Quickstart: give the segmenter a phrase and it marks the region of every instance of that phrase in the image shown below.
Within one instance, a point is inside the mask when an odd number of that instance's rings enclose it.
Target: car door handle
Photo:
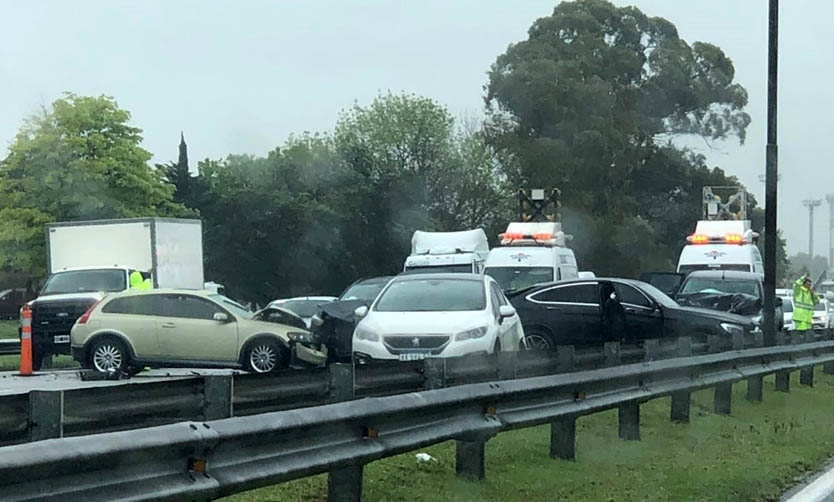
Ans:
[[[623,310],[627,313],[635,313],[636,311],[636,309],[632,308],[626,308]]]
[[[556,306],[547,306],[546,309],[549,310],[561,310],[561,308]]]
[[[175,324],[172,322],[167,322],[162,324],[162,328],[175,328]]]

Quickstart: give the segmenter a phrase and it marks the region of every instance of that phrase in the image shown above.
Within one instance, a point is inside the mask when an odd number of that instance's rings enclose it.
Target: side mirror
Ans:
[[[222,322],[229,322],[230,318],[228,314],[221,312],[217,312],[213,314],[213,318],[215,321]]]
[[[363,305],[364,306],[357,307],[354,311],[354,316],[358,318],[362,318],[366,316],[368,312],[368,307]]]
[[[512,306],[508,305],[501,305],[499,308],[499,314],[502,319],[514,316],[516,313],[515,309]]]

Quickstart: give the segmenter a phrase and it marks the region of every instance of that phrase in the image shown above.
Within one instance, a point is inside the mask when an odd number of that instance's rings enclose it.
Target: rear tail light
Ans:
[[[100,302],[101,301],[96,301],[95,303],[91,305],[88,309],[82,316],[77,319],[76,324],[86,324],[92,312]]]

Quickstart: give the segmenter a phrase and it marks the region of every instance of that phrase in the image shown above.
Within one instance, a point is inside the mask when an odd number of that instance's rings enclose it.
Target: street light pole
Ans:
[[[804,206],[808,207],[809,211],[809,248],[808,252],[809,258],[812,262],[814,256],[813,252],[814,222],[814,214],[815,208],[821,205],[822,201],[821,199],[814,199],[810,200],[803,200],[802,203]]]
[[[778,0],[769,0],[769,18],[767,120],[767,132],[765,188],[765,260],[763,326],[765,340],[767,345],[776,345],[775,302],[777,231],[777,188],[778,166],[777,131],[777,95],[778,55]]]
[[[829,206],[829,218],[828,247],[829,269],[834,271],[834,194],[829,194],[825,196]]]

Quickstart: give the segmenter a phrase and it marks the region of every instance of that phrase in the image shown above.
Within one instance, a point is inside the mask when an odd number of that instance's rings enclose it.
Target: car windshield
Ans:
[[[359,283],[350,286],[339,298],[339,300],[361,300],[371,302],[378,296],[381,290],[385,287],[386,283],[379,281],[381,282]]]
[[[52,275],[45,284],[40,294],[45,295],[65,294],[91,292],[118,292],[126,289],[126,274],[124,270],[118,269],[101,269],[97,270],[83,270],[59,272]]]
[[[654,286],[648,283],[640,284],[640,288],[648,295],[662,306],[667,307],[673,308],[680,307],[678,303],[663,292]]]
[[[319,310],[318,306],[322,303],[327,303],[320,300],[290,300],[275,305],[290,311],[303,318],[309,318],[315,315]]]
[[[721,264],[713,266],[706,264],[693,264],[691,265],[680,265],[678,271],[679,273],[688,274],[695,271],[706,270],[718,270],[737,271],[752,272],[750,264]]]
[[[250,319],[253,317],[254,313],[250,311],[245,307],[237,302],[222,295],[217,294],[208,295],[216,302],[221,304],[224,308],[230,311],[235,315],[245,319]]]
[[[486,309],[486,300],[483,282],[478,280],[440,279],[421,279],[417,280],[404,280],[395,282],[383,293],[374,309],[383,312],[416,312],[439,311],[478,311]]]
[[[827,307],[825,303],[823,302],[817,302],[814,307],[814,311],[826,311],[827,309]]]
[[[510,292],[522,289],[536,284],[550,282],[554,280],[553,271],[553,267],[490,267],[484,270],[486,274],[494,278],[505,291]]]
[[[790,298],[782,298],[782,308],[784,313],[789,313],[793,312],[793,304]]]
[[[735,294],[740,293],[756,297],[760,297],[758,283],[750,280],[740,280],[702,277],[695,277],[689,276],[680,290],[681,294],[707,293],[722,294]]]

